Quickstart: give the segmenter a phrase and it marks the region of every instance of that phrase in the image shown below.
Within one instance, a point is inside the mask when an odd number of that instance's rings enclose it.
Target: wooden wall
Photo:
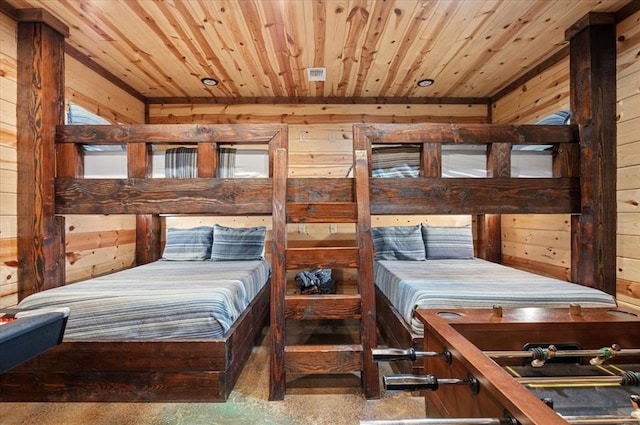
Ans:
[[[527,270],[566,280],[570,279],[571,258],[570,221],[569,215],[502,215],[502,249],[503,263]],[[569,60],[568,56],[492,104],[492,122],[507,124],[531,124],[556,111],[569,109]]]
[[[617,113],[618,117],[617,152],[617,206],[618,210],[617,251],[617,295],[620,300],[640,306],[640,53],[640,11],[617,25]],[[503,263],[566,279],[570,276],[570,228],[569,215],[543,215],[504,215],[502,221]],[[532,123],[554,111],[569,108],[569,62],[566,58],[497,101],[492,106],[492,123]]]
[[[0,120],[0,308],[14,305],[18,302],[17,231],[17,137],[16,120],[17,74],[17,23],[5,14],[0,13],[0,109],[1,113]],[[66,221],[66,263],[67,283],[128,267],[133,264],[135,245],[135,218],[131,216],[67,216]],[[65,56],[65,95],[67,101],[72,101],[97,114],[114,122],[131,123],[144,123],[144,103],[128,94],[68,55]]]
[[[617,294],[620,300],[640,306],[640,11],[617,25],[618,54],[617,61],[617,114],[618,118],[617,133],[617,206],[618,210],[617,247]]]
[[[70,283],[130,267],[134,264],[136,235],[135,228],[135,216],[127,215],[93,216],[70,215],[65,217],[66,239],[66,282]],[[132,124],[145,122],[145,106],[142,101],[132,96],[83,64],[67,54],[65,58],[65,102],[71,101],[96,114],[114,123]]]
[[[18,279],[17,272],[17,137],[16,119],[17,85],[17,26],[16,22],[0,12],[0,308],[12,305],[17,302]]]
[[[149,108],[149,123],[287,123],[289,127],[289,177],[346,177],[352,164],[352,124],[357,123],[465,122],[470,123],[487,123],[487,105],[371,104],[245,104],[223,105],[195,104],[152,104]],[[289,224],[288,239],[290,244],[310,244],[328,241],[349,241],[355,238],[354,224],[339,224],[332,230],[330,224],[308,224],[301,227]],[[471,223],[471,216],[378,216],[372,218],[372,226],[406,225],[426,222],[437,224],[462,225]],[[178,217],[165,219],[165,227],[190,227],[195,224],[230,223],[235,226],[248,225],[266,225],[270,230],[271,224],[270,217],[234,217],[189,219]],[[338,279],[351,280],[354,276],[352,270],[336,271]],[[267,252],[271,249],[267,243]]]

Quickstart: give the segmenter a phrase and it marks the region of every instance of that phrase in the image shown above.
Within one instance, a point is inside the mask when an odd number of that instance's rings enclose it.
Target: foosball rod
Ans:
[[[519,423],[512,418],[423,418],[419,419],[376,420],[361,420],[359,425],[436,425],[440,424],[445,425],[515,425]],[[640,420],[630,417],[604,416],[560,416],[571,425],[597,425],[620,424],[638,424]]]
[[[640,386],[640,373],[631,371],[627,371],[617,376],[577,376],[555,377],[529,377],[513,378],[519,383],[524,385],[547,386],[549,385],[560,386],[583,385],[584,386],[610,384],[617,384],[621,386]]]
[[[517,425],[518,422],[509,418],[421,418],[419,419],[408,419],[386,420],[361,420],[359,425],[441,425]]]
[[[398,391],[417,391],[422,390],[435,391],[442,385],[465,385],[470,386],[473,391],[477,393],[478,387],[478,380],[474,377],[470,375],[466,379],[454,378],[439,378],[430,374],[423,375],[403,374],[383,375],[383,386],[385,390]],[[550,386],[548,385],[561,386],[579,385],[586,386],[609,384],[616,384],[622,386],[640,386],[640,373],[631,371],[627,371],[617,376],[592,376],[528,377],[514,378],[515,381],[523,385]]]
[[[556,357],[567,357],[590,356],[596,358],[606,359],[618,356],[623,356],[640,355],[640,349],[628,349],[622,350],[618,345],[613,345],[611,348],[607,347],[595,350],[557,350],[552,346],[546,349],[540,348],[524,351],[484,351],[483,353],[489,357],[494,358],[527,358],[544,360]],[[441,352],[423,351],[418,351],[412,348],[407,349],[389,348],[374,348],[372,352],[374,362],[389,362],[403,360],[415,361],[417,358],[428,357],[441,357],[450,358],[451,354],[445,350]]]

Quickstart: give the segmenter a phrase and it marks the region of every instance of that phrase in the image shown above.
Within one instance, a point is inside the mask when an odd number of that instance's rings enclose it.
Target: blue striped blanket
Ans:
[[[617,307],[614,297],[601,291],[580,285],[546,277],[475,258],[460,260],[454,259],[415,261],[396,261],[386,260],[376,261],[374,265],[374,277],[375,283],[395,307],[416,334],[423,334],[423,324],[413,316],[415,309],[489,308],[497,304],[505,308],[520,307],[567,307],[572,303],[577,303],[584,307]]]
[[[64,340],[110,340],[215,339],[223,337],[265,284],[270,276],[270,268],[267,260],[239,261],[166,261],[162,260],[101,277],[40,292],[25,298],[17,307],[26,309],[39,308],[70,307],[70,314],[65,333]]]

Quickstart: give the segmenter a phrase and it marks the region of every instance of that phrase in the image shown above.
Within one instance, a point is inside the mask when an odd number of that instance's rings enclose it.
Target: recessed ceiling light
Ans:
[[[426,87],[430,86],[434,84],[434,80],[432,79],[422,79],[417,82],[417,86],[422,87]]]
[[[215,86],[219,83],[218,82],[216,79],[208,77],[204,77],[206,78],[202,78],[201,81],[202,83],[208,86]]]

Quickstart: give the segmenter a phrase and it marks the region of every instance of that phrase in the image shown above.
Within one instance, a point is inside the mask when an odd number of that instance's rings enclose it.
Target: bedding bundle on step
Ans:
[[[297,273],[295,279],[298,284],[301,294],[309,295],[310,294],[331,294],[335,293],[335,283],[331,276],[332,270],[330,269],[316,269],[309,271],[304,271]]]

